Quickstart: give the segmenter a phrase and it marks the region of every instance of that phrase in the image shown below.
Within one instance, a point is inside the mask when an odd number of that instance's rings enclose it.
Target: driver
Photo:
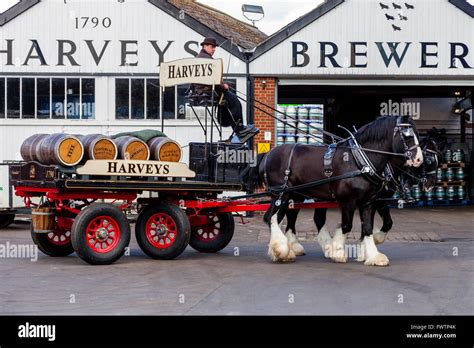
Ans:
[[[217,92],[223,94],[223,98],[225,101],[224,105],[219,105],[220,116],[220,124],[225,127],[231,126],[241,143],[244,143],[259,133],[259,129],[258,129],[252,125],[244,126],[242,112],[242,106],[236,95],[229,90],[228,84],[224,83],[215,87]],[[203,58],[212,59],[217,46],[217,42],[215,38],[211,37],[208,37],[201,43],[202,49],[196,58]],[[211,86],[195,84],[193,87],[195,93],[200,94],[206,93],[211,94],[212,90]]]

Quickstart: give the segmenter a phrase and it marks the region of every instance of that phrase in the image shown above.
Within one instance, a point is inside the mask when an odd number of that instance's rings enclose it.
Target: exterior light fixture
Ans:
[[[255,27],[255,22],[259,21],[264,18],[264,11],[262,6],[244,4],[242,6],[242,11],[244,16],[247,20],[251,21],[253,26]],[[253,15],[249,17],[249,14],[253,14]],[[255,18],[251,17],[255,15]]]

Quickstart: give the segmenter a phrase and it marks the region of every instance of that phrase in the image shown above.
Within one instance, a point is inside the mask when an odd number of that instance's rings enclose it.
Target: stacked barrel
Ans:
[[[146,142],[136,137],[130,136],[121,136],[115,139],[106,136],[101,134],[79,135],[74,135],[62,133],[56,133],[54,134],[35,134],[26,139],[21,146],[20,152],[23,159],[28,162],[33,161],[48,165],[58,165],[67,167],[71,167],[84,163],[88,160],[113,160],[117,159],[130,160],[147,160],[151,159],[160,161],[177,162],[181,161],[182,153],[181,146],[175,141],[166,137],[155,137]]]
[[[465,166],[465,155],[462,149],[458,148],[454,150],[447,149],[444,153],[436,173],[436,184],[435,188],[429,191],[425,191],[421,190],[420,185],[413,185],[407,195],[421,204],[426,204],[430,206],[435,205],[467,204],[467,198]],[[394,193],[394,198],[399,198],[398,193]]]
[[[288,143],[317,144],[323,144],[323,135],[321,131],[324,127],[323,118],[323,105],[278,105],[278,111],[277,115],[279,119],[276,124],[277,136],[277,145]]]
[[[448,203],[452,203],[462,201],[466,199],[467,191],[466,193],[465,156],[464,151],[460,148],[458,148],[453,150],[449,149],[444,152],[443,157],[443,163],[438,167],[434,199],[438,201],[447,201]]]

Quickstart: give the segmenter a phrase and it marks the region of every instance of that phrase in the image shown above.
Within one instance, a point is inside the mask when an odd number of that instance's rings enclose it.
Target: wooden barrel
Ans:
[[[128,136],[122,136],[115,139],[113,139],[118,149],[119,158],[127,160],[148,160],[150,157],[150,152],[148,147],[146,143],[139,139],[134,137]]]
[[[34,134],[23,141],[22,146],[21,144],[20,152],[23,159],[24,160],[28,162],[31,161],[38,161],[39,163],[39,159],[37,154],[39,154],[39,148],[44,138],[48,136],[48,134]]]
[[[175,141],[169,138],[165,137],[156,137],[148,140],[148,145],[150,149],[151,154],[151,158],[159,161],[178,162],[182,159],[182,150],[180,145]]]
[[[104,135],[98,134],[89,134],[91,135],[78,136],[84,147],[84,156],[83,161],[91,159],[96,160],[112,160],[116,159],[118,154],[117,147],[113,140],[108,137]]]
[[[44,164],[57,164],[65,166],[73,166],[78,164],[82,160],[84,153],[84,147],[78,138],[72,135],[62,133],[50,134],[44,138],[39,146],[39,152],[36,153],[40,162]]]

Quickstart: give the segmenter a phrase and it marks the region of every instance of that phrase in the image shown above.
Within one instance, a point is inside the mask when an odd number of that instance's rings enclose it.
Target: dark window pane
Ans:
[[[31,78],[23,78],[22,81],[22,118],[35,118],[35,79]]]
[[[0,118],[5,118],[5,80],[6,79],[2,78],[0,80]]]
[[[37,81],[37,118],[43,119],[50,118],[50,79],[44,78],[38,78]]]
[[[131,79],[131,119],[144,119],[144,79]]]
[[[82,119],[95,119],[95,79],[82,79]]]
[[[164,92],[163,95],[163,115],[164,119],[175,119],[175,87],[167,87]]]
[[[177,103],[178,107],[177,118],[180,119],[185,119],[186,117],[186,102],[187,104],[188,100],[186,97],[189,87],[188,85],[179,85],[177,89],[178,90]]]
[[[160,107],[160,96],[159,79],[147,79],[147,119],[159,119]]]
[[[20,78],[8,78],[7,81],[7,118],[20,118]]]
[[[65,79],[52,79],[52,112],[53,118],[65,118],[65,104],[64,106],[65,98]]]
[[[80,108],[81,107],[80,100],[80,79],[67,79],[67,119],[80,119]]]
[[[129,119],[129,79],[116,79],[116,119]]]

